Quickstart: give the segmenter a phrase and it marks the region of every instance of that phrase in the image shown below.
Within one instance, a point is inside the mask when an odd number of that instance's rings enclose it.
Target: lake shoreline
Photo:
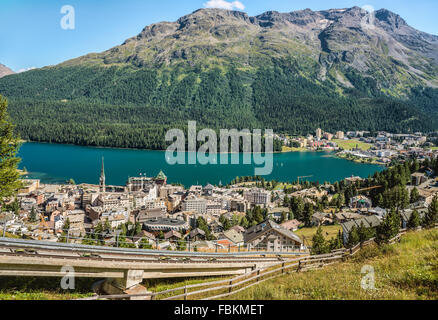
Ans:
[[[102,149],[125,150],[144,151],[159,152],[166,152],[166,150],[152,149],[146,149],[126,147],[110,147],[102,146],[84,145],[65,143],[48,142],[42,141],[20,140],[21,144],[31,143],[38,144],[59,145],[76,146],[74,147],[93,148]],[[292,151],[286,150],[288,151],[276,151],[268,153],[267,154],[278,154],[293,153],[319,152],[330,152],[332,151],[316,150],[290,150]],[[232,152],[220,153],[219,152],[216,154],[237,154]],[[253,154],[265,154],[267,153],[262,152],[260,153],[250,153]],[[243,152],[239,152],[239,154],[244,154]],[[186,150],[185,153],[189,153]]]
[[[40,179],[42,183],[64,183],[72,178],[77,184],[98,184],[102,163],[102,156],[105,160],[105,172],[108,185],[125,185],[129,177],[136,177],[143,176],[154,177],[162,170],[168,178],[168,183],[173,183],[187,185],[226,184],[237,177],[258,175],[256,169],[268,166],[269,174],[263,177],[268,180],[286,181],[296,181],[298,176],[304,176],[313,175],[313,181],[338,181],[354,175],[366,178],[384,169],[380,166],[356,163],[335,157],[333,153],[321,152],[300,152],[278,153],[265,158],[266,162],[259,164],[254,161],[245,165],[243,161],[243,155],[239,155],[239,164],[220,164],[220,155],[217,155],[218,159],[217,164],[189,164],[186,157],[186,164],[172,164],[166,160],[164,151],[156,151],[91,147],[33,142],[22,145],[19,152],[19,156],[22,160],[19,169],[27,168],[30,178]],[[270,161],[272,161],[272,170],[269,169]]]

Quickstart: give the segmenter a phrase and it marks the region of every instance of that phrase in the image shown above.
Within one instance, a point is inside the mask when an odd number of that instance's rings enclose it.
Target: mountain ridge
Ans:
[[[0,79],[0,93],[9,98],[11,114],[22,137],[28,140],[114,147],[166,149],[165,130],[173,128],[185,128],[189,120],[198,121],[199,127],[220,128],[271,128],[278,132],[299,135],[311,133],[319,127],[326,131],[381,130],[396,132],[435,131],[438,127],[438,37],[413,29],[399,16],[385,9],[377,10],[374,16],[358,7],[320,11],[304,10],[287,13],[271,11],[252,17],[243,12],[218,9],[200,9],[173,22],[162,22],[146,26],[141,32],[119,45],[100,53],[93,53],[51,66]]]
[[[0,78],[5,77],[5,76],[15,74],[15,72],[9,68],[4,65],[0,63]]]
[[[412,87],[420,85],[438,88],[438,37],[412,28],[398,15],[386,9],[380,9],[372,16],[366,11],[358,7],[353,8],[316,11],[308,9],[286,13],[271,11],[252,17],[243,12],[221,9],[200,9],[182,17],[174,22],[161,22],[146,26],[138,35],[128,39],[120,45],[100,53],[94,53],[64,62],[60,66],[68,66],[84,64],[99,64],[104,66],[130,64],[139,67],[165,67],[181,64],[193,66],[206,60],[216,60],[218,66],[235,64],[241,67],[257,68],[259,64],[268,62],[274,57],[290,56],[298,59],[305,55],[320,67],[318,80],[325,81],[331,69],[335,73],[334,82],[341,87],[352,85],[345,81],[335,81],[344,78],[345,72],[342,68],[351,68],[373,78],[378,82],[379,88],[390,91],[390,95],[403,96]],[[373,16],[373,22],[369,23],[368,18]]]

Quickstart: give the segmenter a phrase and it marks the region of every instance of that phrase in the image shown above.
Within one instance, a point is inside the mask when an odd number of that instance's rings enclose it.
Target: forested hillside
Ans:
[[[312,133],[318,127],[330,132],[354,130],[405,132],[420,131],[435,131],[438,127],[437,55],[433,48],[438,48],[438,37],[425,34],[409,27],[397,16],[384,10],[377,13],[376,32],[362,28],[361,22],[365,14],[359,7],[345,10],[333,10],[314,12],[308,10],[287,14],[271,12],[255,17],[249,17],[244,13],[222,10],[200,10],[173,23],[161,23],[147,27],[136,37],[127,40],[124,44],[100,54],[92,54],[57,65],[0,78],[0,93],[9,99],[10,113],[22,138],[31,140],[85,145],[161,149],[166,147],[164,133],[171,128],[186,128],[188,120],[196,120],[199,128],[273,129],[277,132],[301,135]],[[412,40],[420,40],[418,50],[410,45]],[[403,47],[403,56],[393,53]]]

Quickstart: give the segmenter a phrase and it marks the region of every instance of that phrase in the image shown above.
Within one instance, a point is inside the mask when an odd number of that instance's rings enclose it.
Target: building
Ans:
[[[318,128],[316,131],[316,137],[319,141],[322,137],[323,135],[322,129]]]
[[[166,218],[166,215],[161,208],[156,208],[154,209],[143,209],[134,211],[133,213],[135,217],[135,221],[138,223],[143,223],[149,220],[153,219]]]
[[[235,229],[231,229],[224,232],[223,233],[223,237],[221,238],[225,238],[229,240],[235,245],[239,246],[244,244],[244,234],[237,231]]]
[[[182,235],[178,231],[172,230],[166,233],[165,233],[164,237],[166,241],[170,241],[173,242],[178,241],[182,239]]]
[[[353,227],[359,228],[362,224],[367,228],[375,228],[381,224],[381,220],[376,216],[368,216],[370,217],[365,217],[360,219],[352,220],[346,222],[341,224],[343,231],[343,237],[344,245],[348,243],[349,235]]]
[[[293,232],[298,230],[299,228],[303,223],[295,219],[294,220],[290,220],[285,222],[281,224],[282,227]]]
[[[189,234],[187,238],[191,240],[189,241],[193,241],[206,240],[206,233],[202,230],[198,228],[197,228],[193,230],[189,233]]]
[[[344,132],[340,131],[339,130],[336,134],[336,138],[340,140],[344,140],[345,139],[345,135]]]
[[[327,132],[325,133],[324,134],[324,138],[328,140],[329,141],[331,141],[333,138],[333,134]]]
[[[417,172],[417,173],[412,174],[411,179],[412,177],[412,185],[417,186],[418,186],[426,182],[427,181],[427,177],[424,174],[420,173]]]
[[[312,216],[312,225],[314,226],[318,226],[331,224],[333,223],[333,219],[331,213],[317,212]]]
[[[351,198],[350,203],[350,208],[361,209],[368,209],[372,207],[372,201],[368,198],[364,196],[361,195]]]
[[[247,200],[243,199],[232,199],[230,202],[229,210],[232,211],[243,212],[247,212],[247,211],[249,208],[249,203]]]
[[[157,218],[159,219],[154,219],[146,220],[143,224],[143,228],[147,231],[154,232],[165,231],[169,231],[173,230],[185,233],[184,232],[189,229],[189,223],[183,220],[164,218]]]
[[[203,189],[204,195],[208,196],[212,196],[213,195],[214,187],[213,185],[209,184]]]
[[[23,200],[22,198],[20,205],[23,210],[29,211],[33,208],[36,208],[37,206],[37,200],[33,198],[24,198]]]
[[[85,218],[85,211],[81,210],[68,210],[63,213],[64,217],[64,221],[69,221],[70,223],[70,230],[74,230],[83,231],[85,230],[84,226]]]
[[[401,218],[402,222],[402,228],[407,228],[408,223],[411,217],[414,210],[408,209],[406,210],[402,210],[400,213]],[[422,208],[424,209],[418,210],[418,211],[420,219],[422,219],[424,218],[425,214],[428,209]]]
[[[350,185],[358,183],[363,181],[365,180],[358,176],[353,176],[349,177],[345,179],[344,180],[347,185]]]
[[[209,201],[207,202],[206,213],[213,216],[220,216],[222,209],[222,204],[218,202],[213,201]]]
[[[22,189],[19,189],[18,194],[25,194],[33,192],[40,188],[40,180],[34,179],[24,179],[26,180],[21,180],[24,186]]]
[[[99,188],[100,192],[106,192],[106,181],[104,167],[104,159],[102,156],[102,162],[101,173],[99,183]]]
[[[267,206],[270,204],[271,200],[271,196],[270,192],[258,188],[254,188],[252,189],[244,192],[243,196],[245,200],[246,200],[252,205],[257,206]]]
[[[150,245],[154,244],[156,242],[156,238],[153,234],[148,232],[144,230],[143,230],[139,232],[141,233],[136,234],[133,238],[133,241],[138,247],[142,240],[146,240]]]
[[[120,193],[120,194],[116,193],[113,193],[109,194],[102,194],[97,198],[96,203],[97,206],[102,206],[104,210],[110,210],[116,208],[121,208],[128,209],[132,206],[131,205],[129,198],[127,194]]]
[[[265,250],[271,252],[277,252],[281,251],[292,250],[297,247],[302,247],[303,242],[299,237],[289,230],[282,227],[273,221],[268,220],[258,225],[253,227],[252,227],[247,230],[244,235],[244,243],[252,248],[255,248],[261,250]]]
[[[131,193],[132,201],[135,209],[136,208],[145,206],[147,202],[156,200],[158,195],[158,191],[157,187],[158,186],[153,183],[146,186],[142,189],[142,191]]]
[[[191,195],[185,199],[182,205],[182,210],[185,211],[192,211],[196,212],[200,214],[206,214],[207,212],[207,200],[193,195]]]
[[[160,187],[162,186],[166,186],[167,182],[167,177],[164,173],[163,171],[160,171],[156,178],[154,179],[156,184],[160,186]]]
[[[142,177],[130,177],[128,180],[127,184],[127,188],[129,192],[136,192],[140,191],[149,190],[151,186],[155,185],[154,181],[150,178],[148,178],[146,176]]]

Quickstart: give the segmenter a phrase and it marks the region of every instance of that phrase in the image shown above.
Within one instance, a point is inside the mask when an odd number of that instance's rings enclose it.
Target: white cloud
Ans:
[[[17,71],[17,73],[20,73],[28,71],[35,69],[37,68],[35,67],[30,67],[28,68],[24,68]]]
[[[208,2],[204,4],[204,7],[209,8],[217,8],[231,10],[237,9],[239,10],[243,10],[245,9],[245,5],[241,2],[239,1],[235,1],[231,2],[223,0],[209,0]]]

